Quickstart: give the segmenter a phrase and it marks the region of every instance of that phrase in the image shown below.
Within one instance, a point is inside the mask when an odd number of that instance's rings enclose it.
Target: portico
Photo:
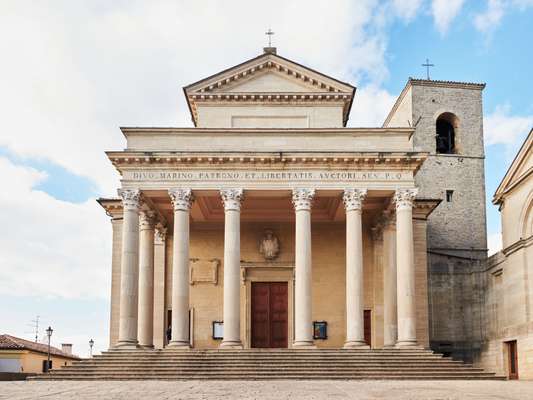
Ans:
[[[111,347],[202,348],[234,349],[269,346],[299,348],[363,348],[428,346],[426,219],[438,201],[416,198],[415,176],[427,155],[413,150],[412,128],[344,128],[355,88],[268,52],[253,60],[185,88],[196,128],[121,128],[128,144],[125,150],[106,153],[122,177],[119,198],[99,200],[113,220],[114,237],[111,327]]]

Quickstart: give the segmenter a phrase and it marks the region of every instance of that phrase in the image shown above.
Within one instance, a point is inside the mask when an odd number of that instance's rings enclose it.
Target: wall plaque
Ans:
[[[218,271],[220,264],[220,259],[205,259],[191,258],[190,261],[190,284],[193,285],[200,283],[211,283],[217,286],[218,282]]]

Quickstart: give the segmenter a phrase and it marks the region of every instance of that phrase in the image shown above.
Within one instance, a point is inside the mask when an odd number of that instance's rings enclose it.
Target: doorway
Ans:
[[[367,345],[371,347],[372,346],[371,339],[371,310],[364,310],[364,339]]]
[[[255,348],[287,348],[288,344],[288,286],[287,282],[252,282],[251,289],[251,346]]]
[[[508,365],[508,378],[511,380],[518,379],[518,367],[517,344],[517,340],[505,342],[507,347]]]

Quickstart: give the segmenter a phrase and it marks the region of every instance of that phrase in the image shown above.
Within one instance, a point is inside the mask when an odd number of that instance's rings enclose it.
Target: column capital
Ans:
[[[140,213],[139,214],[139,221],[140,229],[143,230],[154,229],[157,220],[155,211],[147,209],[141,209]]]
[[[349,189],[345,189],[343,193],[343,200],[346,212],[353,211],[358,210],[358,211],[362,210],[362,204],[367,194],[367,189],[359,189],[351,188]]]
[[[168,192],[172,202],[174,211],[189,211],[191,207],[194,200],[194,197],[191,189],[187,188],[170,188]]]
[[[155,236],[154,238],[155,244],[162,244],[165,242],[167,233],[167,227],[160,223],[157,223],[155,227]]]
[[[122,203],[124,210],[129,210],[138,211],[140,205],[140,201],[141,193],[139,189],[118,189],[118,194],[122,199]]]
[[[315,189],[305,188],[295,188],[292,192],[292,202],[294,207],[296,211],[303,210],[310,210],[311,208],[313,199],[315,195]]]
[[[396,206],[396,210],[411,209],[413,206],[415,198],[418,193],[418,188],[411,188],[409,189],[397,189],[394,196],[394,201]]]
[[[221,189],[220,192],[225,211],[233,210],[236,211],[240,211],[241,204],[244,198],[244,192],[242,188],[231,188],[229,189]]]

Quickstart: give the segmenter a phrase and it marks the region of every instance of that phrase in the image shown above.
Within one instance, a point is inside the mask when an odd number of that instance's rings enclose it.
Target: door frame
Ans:
[[[241,326],[241,337],[244,338],[243,348],[251,348],[251,313],[252,295],[251,282],[286,282],[288,290],[287,297],[288,304],[287,335],[288,348],[291,348],[294,340],[294,265],[285,263],[270,263],[259,262],[255,263],[242,263],[241,268],[241,287],[244,286],[244,300],[241,304],[241,320],[245,322]]]
[[[507,370],[508,380],[519,380],[518,357],[518,349],[517,340],[504,341],[506,353]],[[512,374],[511,369],[512,357],[514,360],[515,372]],[[512,347],[514,350],[514,358],[511,351]]]

